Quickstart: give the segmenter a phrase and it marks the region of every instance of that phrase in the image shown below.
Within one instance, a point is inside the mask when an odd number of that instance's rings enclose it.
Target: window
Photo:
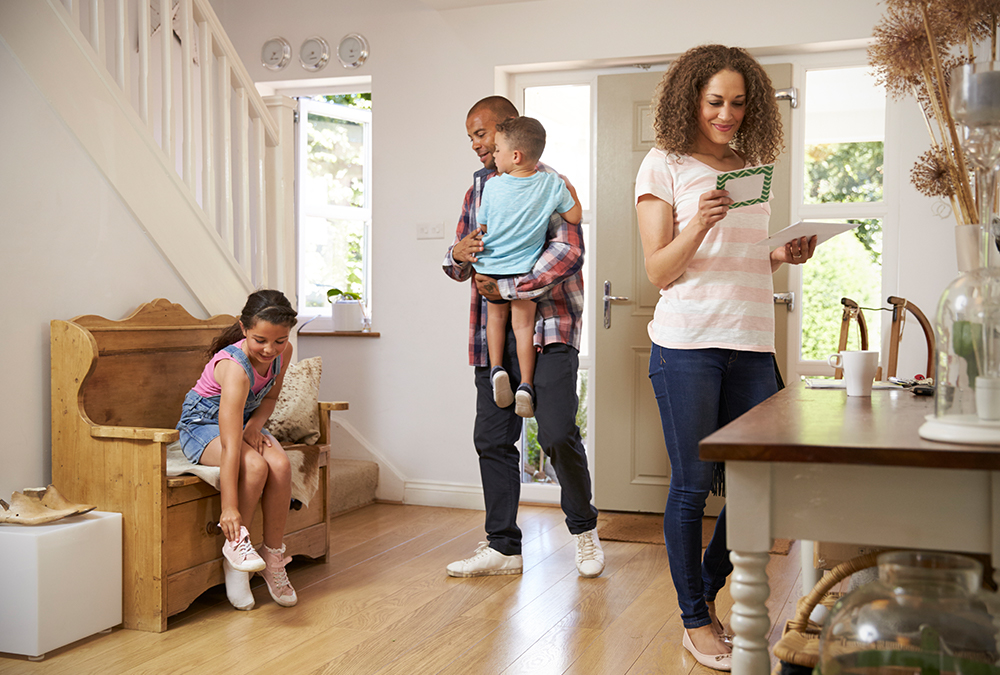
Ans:
[[[804,129],[803,142],[798,146],[800,197],[793,200],[794,220],[846,221],[858,225],[854,230],[834,238],[819,247],[813,260],[801,268],[801,289],[802,307],[796,372],[805,375],[830,374],[825,358],[837,349],[843,307],[840,298],[849,297],[865,308],[879,308],[882,303],[881,278],[882,224],[886,211],[883,200],[885,117],[885,93],[875,85],[866,66],[806,69],[803,95]],[[881,322],[877,314],[866,312],[871,348],[878,349]],[[860,338],[856,329],[852,329],[847,348],[859,349]]]
[[[371,154],[371,95],[366,94],[342,94],[300,99],[297,150],[298,293],[300,314],[316,315],[328,312],[327,291],[332,288],[359,294],[366,306],[370,304]]]

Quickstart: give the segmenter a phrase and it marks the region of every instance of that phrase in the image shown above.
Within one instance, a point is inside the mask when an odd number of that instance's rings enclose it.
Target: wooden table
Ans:
[[[731,591],[734,601],[731,624],[734,631],[733,672],[737,675],[768,675],[770,665],[767,637],[770,622],[765,604],[770,591],[765,569],[773,537],[830,542],[949,550],[991,554],[995,568],[1000,560],[1000,446],[952,445],[923,440],[917,432],[926,415],[933,414],[933,397],[918,397],[904,390],[874,390],[871,398],[846,396],[845,390],[809,389],[802,382],[793,384],[701,442],[701,459],[727,462],[728,543],[734,565]]]

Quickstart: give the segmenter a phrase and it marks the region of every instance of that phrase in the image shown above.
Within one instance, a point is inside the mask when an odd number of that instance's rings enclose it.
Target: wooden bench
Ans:
[[[195,476],[166,477],[166,446],[179,438],[175,427],[186,392],[192,387],[208,359],[205,351],[214,338],[237,319],[226,314],[199,321],[178,305],[159,299],[143,305],[120,322],[90,315],[51,322],[52,483],[70,499],[123,515],[123,627],[158,632],[166,629],[168,617],[186,609],[196,597],[211,587],[224,582],[221,549],[224,539],[217,526],[221,511],[219,493]],[[327,470],[329,410],[347,410],[347,403],[320,403],[321,438],[315,446],[294,446],[319,454],[320,485],[308,508],[290,510],[285,537],[288,554],[320,558],[328,552]],[[253,542],[261,541],[261,519],[259,508],[252,529]]]

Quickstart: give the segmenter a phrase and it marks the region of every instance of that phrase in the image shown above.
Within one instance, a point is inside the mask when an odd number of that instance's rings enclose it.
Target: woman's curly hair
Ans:
[[[664,75],[653,98],[655,135],[658,147],[666,152],[681,155],[689,154],[697,135],[702,91],[712,77],[722,70],[731,70],[742,75],[746,89],[746,99],[744,119],[731,144],[750,164],[773,162],[782,150],[783,138],[780,115],[770,79],[760,64],[745,49],[720,45],[703,45],[689,50],[675,60]]]

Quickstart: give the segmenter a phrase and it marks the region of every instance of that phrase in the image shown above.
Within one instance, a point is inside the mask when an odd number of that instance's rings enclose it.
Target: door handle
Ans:
[[[785,292],[781,293],[773,293],[773,300],[774,304],[785,304],[787,312],[792,312],[794,309],[794,292]]]
[[[607,330],[611,325],[611,312],[610,314],[611,303],[617,301],[627,301],[630,299],[626,296],[615,296],[611,295],[611,282],[606,280],[604,284],[603,306],[604,310],[604,326]]]

